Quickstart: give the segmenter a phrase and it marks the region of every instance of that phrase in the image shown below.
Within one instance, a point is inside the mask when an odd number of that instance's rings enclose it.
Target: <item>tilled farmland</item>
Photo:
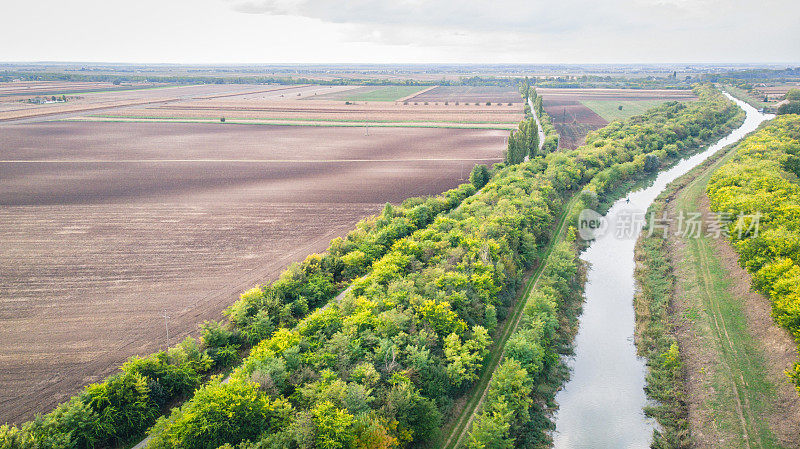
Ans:
[[[131,355],[152,353],[166,345],[165,311],[171,345],[194,332],[202,321],[216,318],[245,288],[274,279],[286,265],[326,248],[331,238],[345,234],[360,218],[379,212],[386,202],[399,202],[410,196],[435,194],[459,184],[475,163],[496,163],[503,155],[505,131],[490,130],[385,128],[371,129],[217,124],[49,122],[2,126],[3,139],[0,166],[0,332],[0,416],[10,422],[22,422],[68,398],[86,384],[109,375]]]

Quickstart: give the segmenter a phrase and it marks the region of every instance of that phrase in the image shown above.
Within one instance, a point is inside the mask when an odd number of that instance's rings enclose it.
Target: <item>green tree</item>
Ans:
[[[474,166],[470,174],[470,181],[476,189],[480,189],[488,183],[490,176],[489,171],[487,165],[479,164]]]
[[[469,437],[467,444],[467,449],[510,449],[514,448],[515,440],[509,437],[510,423],[512,419],[512,413],[508,408],[507,403],[497,403],[491,413],[481,413],[476,419]]]
[[[354,446],[355,438],[353,430],[353,425],[354,417],[345,410],[339,409],[331,401],[325,401],[316,405],[312,412],[316,426],[316,437],[317,447],[321,449],[349,449]]]

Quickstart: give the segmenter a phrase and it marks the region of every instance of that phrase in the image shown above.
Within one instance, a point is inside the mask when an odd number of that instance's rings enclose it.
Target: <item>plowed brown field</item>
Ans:
[[[289,263],[326,248],[331,238],[345,234],[362,217],[379,212],[386,201],[398,202],[409,196],[435,194],[457,185],[475,163],[500,160],[506,131],[482,130],[379,128],[366,133],[360,128],[287,127],[212,124],[60,122],[1,126],[2,152],[0,163],[0,422],[20,422],[63,401],[86,384],[109,375],[130,355],[150,353],[166,345],[163,311],[169,315],[170,344],[196,331],[197,323],[214,318],[246,288],[272,279]]]

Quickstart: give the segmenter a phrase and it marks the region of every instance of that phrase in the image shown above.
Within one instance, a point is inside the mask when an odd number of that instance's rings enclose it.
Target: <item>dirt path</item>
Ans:
[[[553,248],[560,239],[566,224],[566,218],[576,199],[574,196],[565,206],[564,211],[560,217],[552,238],[548,244],[542,264],[535,270],[528,280],[524,291],[505,323],[499,338],[492,349],[489,361],[485,366],[476,386],[472,389],[460,414],[452,420],[450,424],[443,429],[442,449],[455,449],[461,447],[470,429],[471,425],[487,394],[489,384],[494,373],[501,360],[507,340],[517,329],[530,294],[535,288],[546,265]]]
[[[699,237],[670,235],[670,242],[677,278],[673,315],[677,320],[676,332],[686,364],[690,426],[696,448],[800,448],[800,400],[783,372],[797,358],[792,338],[771,321],[768,299],[750,290],[750,276],[738,266],[736,254],[724,238],[717,239],[702,232]],[[713,218],[704,191],[711,173],[731,157],[731,153],[701,173],[677,195],[670,209],[673,217],[682,212],[701,214],[704,223]]]

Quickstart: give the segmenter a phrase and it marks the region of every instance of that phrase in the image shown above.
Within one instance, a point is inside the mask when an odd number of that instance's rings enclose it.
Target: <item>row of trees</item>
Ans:
[[[753,276],[753,287],[770,298],[774,320],[800,341],[800,182],[800,115],[782,115],[738,144],[736,157],[715,172],[707,188],[712,210],[732,217],[729,235],[735,249],[739,254],[739,262]],[[796,363],[789,373],[800,393],[800,363]]]
[[[574,238],[570,237],[555,246],[539,279],[536,289],[532,291],[527,301],[519,327],[509,339],[504,351],[504,358],[493,375],[489,385],[486,400],[469,433],[466,445],[468,449],[536,447],[549,441],[548,432],[552,427],[544,416],[544,405],[550,397],[541,397],[543,392],[553,392],[562,379],[558,374],[561,356],[567,353],[571,335],[565,321],[575,320],[581,299],[582,285]]]
[[[642,150],[625,150],[609,141],[606,145],[553,154],[518,165],[495,167],[495,175],[479,192],[463,201],[461,205],[396,243],[356,281],[340,303],[333,303],[301,320],[294,328],[283,327],[255,347],[228,384],[214,384],[157,424],[150,447],[216,447],[224,443],[249,447],[407,447],[436,442],[440,424],[452,411],[454,400],[469,390],[483,364],[498,322],[503,320],[525,268],[537,262],[566,196],[604,171],[592,166],[592,155],[609,161],[606,170],[623,165],[644,168],[636,162]],[[737,110],[715,96],[715,91],[699,89],[702,101],[666,120],[664,113],[651,115],[656,130],[665,131],[688,116],[700,121],[711,114],[719,120],[712,124],[715,133],[734,119]],[[554,352],[549,341],[526,327],[514,345],[521,368],[536,367],[537,355],[525,356],[536,343],[545,354]],[[260,415],[252,414],[252,422],[239,422],[235,432],[226,424],[242,404],[267,404]],[[256,395],[238,393],[247,385],[257,384]],[[250,429],[268,429],[255,438]],[[611,186],[611,178],[595,188]]]
[[[399,206],[387,205],[381,215],[363,220],[344,238],[333,239],[327,253],[310,255],[303,262],[290,266],[273,284],[260,286],[245,292],[237,302],[225,311],[227,322],[207,322],[203,324],[200,341],[188,338],[173,348],[142,358],[134,358],[121,367],[121,371],[103,382],[90,385],[80,393],[48,414],[38,417],[20,427],[0,426],[0,447],[98,447],[119,446],[141,435],[174,402],[194,392],[203,378],[241,360],[240,353],[271,335],[279,328],[290,328],[312,311],[327,303],[353,279],[363,274],[399,239],[430,223],[438,215],[454,208],[478,189],[471,184],[464,185],[430,198],[410,198]],[[488,178],[488,170],[484,165],[482,176]]]
[[[556,129],[552,123],[552,119],[543,108],[543,100],[541,96],[539,96],[535,88],[531,87],[529,90],[529,96],[533,105],[533,110],[538,118],[545,136],[545,139],[542,150],[545,153],[555,152],[558,148],[559,140],[559,135]]]
[[[793,114],[800,114],[800,89],[790,89],[785,96],[785,99],[787,102],[778,107],[777,111],[778,115]]]
[[[486,400],[469,433],[467,446],[471,449],[524,447],[539,447],[548,443],[551,424],[543,408],[552,397],[541,397],[543,392],[554,392],[553,378],[558,378],[558,356],[568,350],[569,329],[565,329],[575,317],[575,298],[582,286],[577,279],[576,252],[571,239],[567,238],[557,246],[549,258],[538,288],[528,297],[523,322],[505,347],[503,362],[492,378]],[[727,133],[742,122],[743,112],[710,86],[699,86],[695,89],[701,99],[700,103],[690,105],[668,104],[652,109],[645,114],[617,124],[612,124],[588,137],[586,145],[571,152],[550,156],[564,161],[577,160],[587,180],[572,213],[587,207],[596,208],[605,195],[613,195],[624,182],[647,175],[653,163],[659,168]],[[701,122],[710,129],[704,138],[677,131]],[[680,151],[666,152],[665,145],[675,145]],[[513,394],[511,390],[525,393],[527,400]],[[572,223],[578,217],[569,217]]]
[[[526,77],[519,88],[524,101],[524,110],[525,118],[519,123],[518,129],[510,132],[504,161],[508,164],[517,164],[523,162],[526,158],[530,159],[556,151],[558,147],[558,135],[549,116],[542,107],[542,99],[530,84],[530,80]],[[541,143],[536,118],[540,121],[545,137],[545,142]],[[536,117],[532,112],[529,100],[534,106]]]

